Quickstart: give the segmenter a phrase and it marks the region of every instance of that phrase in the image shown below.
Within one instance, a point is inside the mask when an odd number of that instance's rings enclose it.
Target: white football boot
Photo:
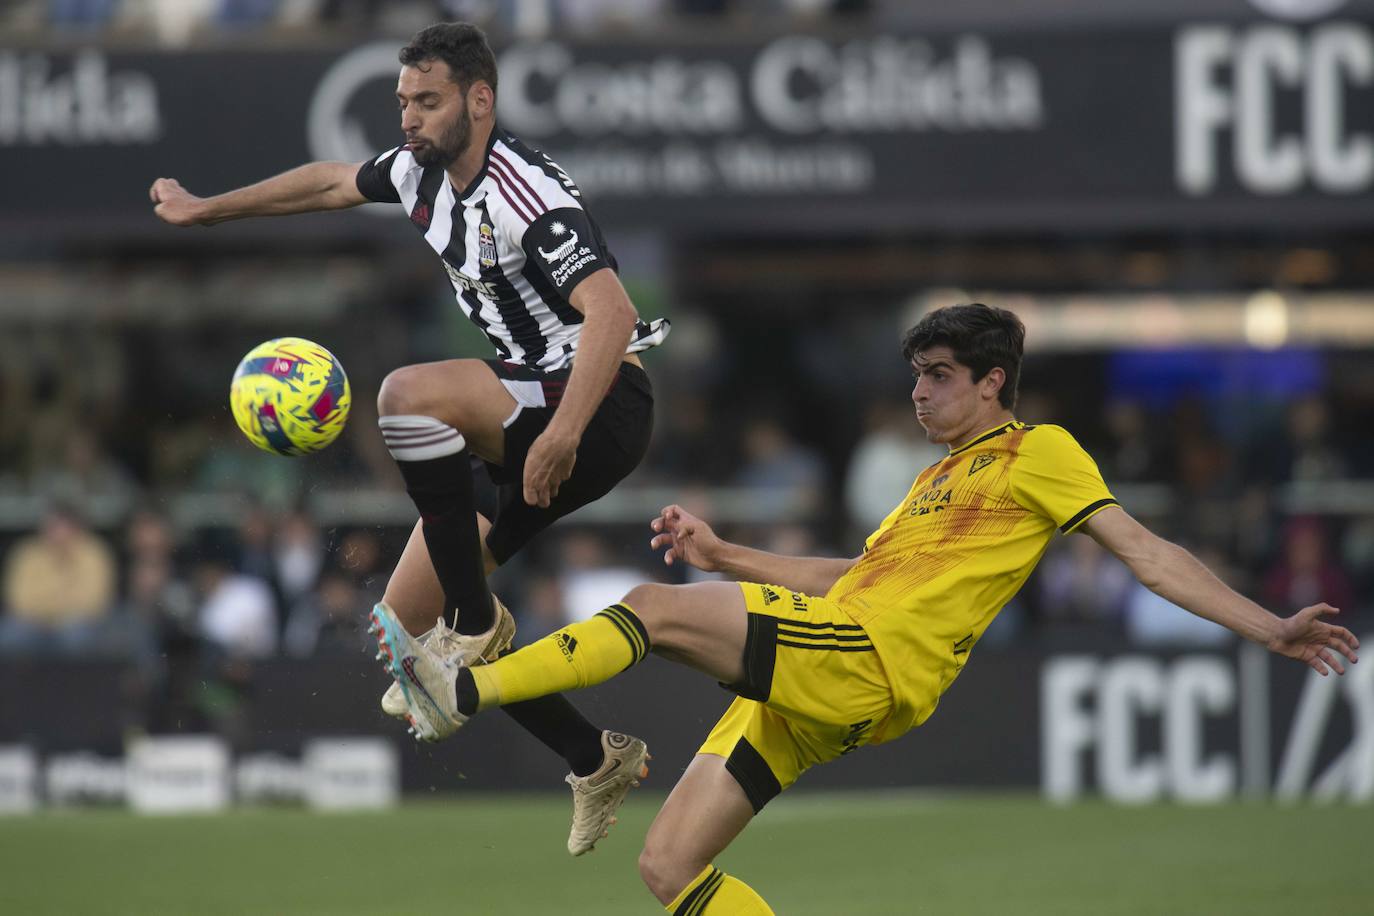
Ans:
[[[616,823],[615,814],[631,788],[639,786],[639,781],[648,775],[647,761],[651,759],[644,741],[618,732],[603,731],[601,738],[604,756],[602,764],[596,771],[584,777],[568,774],[566,781],[572,788],[574,800],[574,817],[566,848],[572,856],[579,856],[593,849],[598,840],[608,835],[610,826]]]
[[[406,719],[411,725],[410,731],[418,740],[437,741],[450,736],[467,721],[468,717],[457,711],[455,691],[456,678],[461,666],[434,653],[409,634],[389,606],[379,602],[371,613],[368,631],[376,636],[379,648],[377,658],[384,661],[387,670],[398,683],[407,707]]]
[[[504,604],[493,594],[492,598],[497,617],[491,628],[482,634],[472,635],[461,634],[449,627],[441,617],[432,628],[418,638],[421,645],[440,657],[461,666],[472,666],[494,661],[511,646],[516,629],[514,618]],[[388,715],[402,719],[407,716],[408,708],[399,681],[394,681],[381,698],[381,707]]]

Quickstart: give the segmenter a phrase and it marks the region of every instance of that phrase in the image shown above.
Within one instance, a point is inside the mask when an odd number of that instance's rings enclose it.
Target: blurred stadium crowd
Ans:
[[[148,727],[216,716],[251,679],[254,659],[365,652],[364,623],[409,532],[412,510],[376,428],[373,399],[385,372],[412,361],[492,354],[470,335],[426,253],[387,255],[300,248],[270,265],[239,258],[238,237],[220,255],[180,258],[169,248],[134,264],[98,257],[57,267],[0,264],[6,288],[30,304],[0,309],[0,654],[12,659],[54,655],[127,660]],[[694,291],[681,264],[611,233],[612,248],[631,248],[626,284],[643,312],[673,318],[674,335],[646,360],[657,394],[655,441],[647,461],[623,487],[542,537],[493,580],[531,640],[573,616],[593,612],[645,579],[682,580],[647,549],[647,520],[664,500],[682,501],[732,538],[784,553],[851,555],[942,449],[926,443],[905,397],[910,385],[897,340],[915,316],[908,303],[859,288],[848,303],[770,302],[744,304]],[[1158,531],[1194,550],[1229,583],[1280,613],[1323,599],[1346,610],[1352,630],[1374,621],[1374,367],[1367,348],[1124,350],[1110,343],[1064,351],[1031,336],[1018,417],[1066,425],[1097,459],[1124,506]],[[16,0],[0,9],[6,35],[153,39],[167,46],[242,34],[303,44],[316,28],[402,34],[439,18],[464,18],[517,37],[651,27],[663,17],[897,17],[907,5],[883,0],[533,0]],[[1148,593],[1088,537],[1062,539],[985,637],[983,647],[1107,637],[1139,645],[1217,646],[1230,636]],[[288,460],[256,453],[235,430],[226,402],[229,374],[243,352],[264,338],[286,334],[319,339],[340,357],[353,382],[354,411],[343,440],[316,457]],[[1087,288],[1337,287],[1333,277],[1288,277],[1261,255],[1260,277],[1241,275],[1199,245],[1184,276],[1133,275],[1112,260]],[[1061,279],[993,276],[988,264],[1061,274],[1051,257],[1008,258],[981,257],[981,280],[1008,288],[1051,287]],[[936,253],[929,283],[961,282],[972,257]],[[764,277],[783,301],[812,274]]]
[[[274,33],[294,40],[319,29],[370,29],[406,33],[438,20],[472,21],[495,33],[536,38],[555,31],[563,35],[595,31],[649,29],[668,15],[688,20],[728,18],[746,24],[783,19],[798,20],[868,14],[887,4],[872,0],[770,0],[760,3],[731,0],[453,0],[187,0],[12,0],[5,14],[9,28],[56,33],[99,33],[112,37],[155,37],[165,45],[176,46],[208,36],[218,39],[234,34],[263,37]]]
[[[241,658],[363,651],[362,625],[408,532],[406,515],[377,520],[322,506],[321,492],[404,496],[370,417],[369,402],[386,367],[406,362],[404,350],[372,352],[354,371],[356,408],[346,439],[317,457],[288,460],[260,454],[239,438],[223,405],[223,373],[189,372],[205,389],[168,390],[156,380],[173,376],[185,349],[105,335],[32,329],[7,335],[0,379],[0,498],[40,513],[33,523],[4,532],[0,652],[114,656],[135,660],[151,684],[165,679],[168,654],[188,653],[223,672]],[[680,578],[646,549],[648,508],[659,494],[695,508],[733,537],[786,553],[853,554],[922,469],[943,452],[925,441],[909,407],[895,333],[875,332],[861,347],[893,367],[881,384],[844,384],[845,369],[825,366],[849,358],[823,330],[792,329],[773,343],[789,356],[786,372],[757,360],[748,328],[736,334],[705,310],[678,317],[679,333],[649,363],[658,387],[658,427],[650,458],[625,487],[632,496],[589,524],[574,518],[545,536],[496,582],[531,638],[615,599],[637,581]],[[1130,392],[1132,372],[1167,374],[1167,364],[1122,367],[1120,353],[1031,355],[1024,374],[1019,416],[1028,422],[1062,422],[1087,444],[1125,505],[1163,533],[1195,549],[1229,582],[1277,610],[1327,600],[1364,619],[1356,597],[1374,587],[1374,515],[1341,496],[1362,490],[1374,471],[1364,434],[1374,403],[1370,387],[1317,380],[1306,390],[1262,397],[1249,389],[1163,398]],[[1206,645],[1228,638],[1147,592],[1087,537],[1060,542],[986,638],[985,647],[1089,631],[1152,644]],[[366,353],[367,324],[326,332],[342,353]],[[204,343],[194,358],[232,367],[235,345]],[[232,507],[227,517],[200,511],[206,504]],[[1203,352],[1196,359],[1226,362],[1228,356]]]

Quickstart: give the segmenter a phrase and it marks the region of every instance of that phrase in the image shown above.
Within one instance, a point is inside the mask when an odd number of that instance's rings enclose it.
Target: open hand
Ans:
[[[671,505],[662,509],[659,516],[653,519],[649,525],[656,534],[651,540],[650,545],[653,550],[668,547],[664,554],[665,565],[672,565],[677,561],[682,561],[701,570],[709,572],[718,570],[718,552],[722,542],[709,525],[677,505]]]
[[[203,221],[201,210],[203,199],[189,193],[175,178],[159,178],[151,185],[149,193],[151,201],[155,204],[154,213],[164,221],[176,226],[190,226],[199,224]]]
[[[548,427],[532,444],[525,461],[523,480],[524,499],[527,504],[547,508],[558,493],[561,485],[571,476],[576,459],[576,454],[580,439],[561,434]]]
[[[1320,617],[1338,614],[1340,610],[1323,603],[1304,608],[1292,616],[1281,620],[1278,633],[1269,641],[1268,648],[1277,653],[1304,662],[1324,677],[1333,669],[1338,674],[1345,673],[1341,656],[1353,663],[1358,661],[1357,651],[1360,642],[1348,629],[1321,621]]]

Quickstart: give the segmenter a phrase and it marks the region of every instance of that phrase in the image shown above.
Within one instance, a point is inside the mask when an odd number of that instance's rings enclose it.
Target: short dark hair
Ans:
[[[482,30],[470,23],[457,22],[435,24],[422,29],[413,36],[409,44],[400,50],[398,57],[402,66],[415,66],[425,61],[442,60],[451,70],[451,79],[466,91],[478,80],[486,81],[495,94],[497,87],[497,69],[495,56]]]
[[[975,302],[944,307],[927,314],[904,337],[902,347],[903,356],[910,363],[919,352],[935,346],[948,346],[959,363],[972,369],[973,382],[980,381],[994,367],[1003,368],[1005,381],[999,393],[999,403],[1010,410],[1016,403],[1020,369],[1024,348],[1025,328],[1020,319],[1011,311]]]

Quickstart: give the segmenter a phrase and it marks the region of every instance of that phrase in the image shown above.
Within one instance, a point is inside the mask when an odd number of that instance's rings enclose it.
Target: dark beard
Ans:
[[[446,168],[466,151],[471,141],[471,122],[465,104],[457,122],[440,136],[435,143],[425,145],[421,151],[413,151],[416,162],[424,168],[437,167]]]

